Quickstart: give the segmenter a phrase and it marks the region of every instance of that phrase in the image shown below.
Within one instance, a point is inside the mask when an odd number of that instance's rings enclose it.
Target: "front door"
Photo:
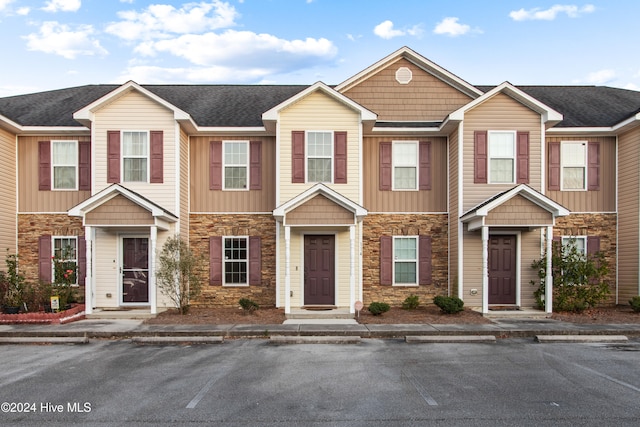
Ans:
[[[144,304],[149,303],[148,280],[149,239],[145,237],[122,237],[122,302]]]
[[[335,236],[331,235],[304,235],[304,305],[335,305]]]
[[[489,239],[489,288],[488,303],[509,305],[516,304],[516,235],[492,235]]]

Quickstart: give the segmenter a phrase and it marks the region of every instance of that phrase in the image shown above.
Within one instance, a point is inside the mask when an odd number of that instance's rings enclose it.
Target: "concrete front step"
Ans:
[[[153,318],[157,316],[156,314],[151,314],[149,309],[112,309],[114,310],[106,309],[95,309],[92,314],[87,314],[86,317],[88,319],[146,319]]]
[[[285,315],[286,319],[352,319],[355,317],[353,313],[350,313],[348,309],[339,309],[317,310],[313,310],[297,309],[295,310],[291,310],[291,313]]]
[[[541,310],[531,309],[521,309],[519,310],[488,310],[490,311],[482,316],[490,319],[543,319],[550,318],[551,315]]]

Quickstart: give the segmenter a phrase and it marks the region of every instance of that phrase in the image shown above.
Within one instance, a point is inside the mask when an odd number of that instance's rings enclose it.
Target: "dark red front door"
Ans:
[[[495,235],[489,237],[489,300],[489,304],[503,304],[507,305],[516,304],[516,236],[512,235]]]
[[[305,235],[304,240],[304,305],[335,305],[335,279],[334,275],[335,269],[335,237],[332,235]]]

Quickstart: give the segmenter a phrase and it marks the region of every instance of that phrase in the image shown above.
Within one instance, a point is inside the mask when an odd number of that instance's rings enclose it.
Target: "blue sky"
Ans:
[[[141,0],[0,0],[0,51],[3,59],[0,68],[0,97],[87,84],[136,82],[143,84],[311,84],[317,81],[338,84],[403,46],[409,47],[472,84],[498,84],[507,80],[516,85],[535,84],[564,85],[604,85],[640,90],[640,62],[636,35],[640,5],[637,0],[601,0],[583,3],[539,0],[486,1],[378,0],[204,0],[199,1]]]

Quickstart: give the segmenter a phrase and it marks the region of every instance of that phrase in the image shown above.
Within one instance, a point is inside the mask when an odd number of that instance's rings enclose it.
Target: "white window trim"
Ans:
[[[77,191],[79,187],[79,163],[78,140],[51,140],[51,145],[50,149],[51,155],[51,191]],[[75,147],[76,155],[76,163],[72,165],[70,164],[54,164],[54,144],[60,142],[68,143],[69,142],[74,143]],[[55,166],[74,166],[75,170],[75,188],[55,188]]]
[[[249,191],[250,175],[250,142],[247,140],[222,140],[222,186],[223,190],[228,191]],[[246,168],[246,184],[245,188],[226,188],[226,177],[225,170],[227,166],[232,167],[240,167],[242,166]],[[246,164],[227,164],[225,160],[226,158],[226,143],[244,143],[246,150]]]
[[[560,187],[561,191],[587,191],[588,173],[588,141],[584,140],[576,141],[571,140],[569,141],[561,141],[560,146]],[[564,170],[565,166],[564,161],[564,156],[562,155],[563,149],[563,145],[576,145],[579,144],[583,144],[585,147],[584,164],[583,162],[584,172],[584,182],[583,188],[579,189],[578,188],[574,188],[564,189]]]
[[[79,268],[78,261],[78,236],[60,235],[62,236],[51,236],[51,260],[52,258],[51,267],[51,281],[55,283],[55,267],[53,261],[55,257],[55,241],[62,239],[75,240],[76,244],[75,251],[76,249],[76,256],[74,260],[76,264],[76,283],[70,285],[74,287],[80,286],[78,284],[78,278],[79,274],[78,269]],[[69,260],[64,261],[71,261],[71,259],[67,259]]]
[[[334,131],[328,130],[306,130],[305,133],[305,182],[308,183],[314,183],[321,182],[329,184],[333,184],[335,172],[335,152],[334,154],[335,144],[334,145],[335,138]],[[332,136],[330,137],[331,145],[331,157],[330,155],[331,165],[330,181],[326,182],[320,181],[309,181],[309,165],[308,161],[310,158],[315,159],[325,159],[330,157],[326,156],[309,156],[309,133],[328,133]]]
[[[513,130],[488,130],[487,133],[487,183],[492,184],[515,184],[517,175],[517,131]],[[511,133],[513,136],[513,157],[493,157],[491,153],[491,134],[503,134],[505,133]],[[491,176],[491,162],[492,158],[499,159],[512,159],[513,161],[512,181],[508,182],[493,182]]]
[[[223,236],[222,241],[222,282],[223,286],[230,287],[249,287],[249,273],[250,275],[249,266],[249,261],[250,257],[249,250],[249,236]],[[246,242],[246,258],[244,262],[246,263],[246,283],[226,283],[226,263],[227,261],[225,257],[225,241],[228,239],[244,239]],[[230,262],[242,262],[237,260],[230,260]]]
[[[586,235],[562,235],[561,238],[561,245],[564,251],[565,245],[565,240],[569,241],[573,239],[577,240],[581,240],[584,242],[583,245],[584,250],[582,254],[582,255],[586,256],[587,254],[587,246],[588,240]]]
[[[150,183],[150,149],[151,151],[150,142],[150,130],[122,130],[121,133],[120,155],[121,171],[122,182],[133,183]],[[124,164],[125,155],[124,154],[124,143],[125,145],[124,136],[127,133],[146,133],[146,139],[147,145],[146,149],[147,153],[146,156],[125,156],[129,159],[140,158],[144,158],[147,160],[146,173],[146,181],[125,181]]]
[[[393,140],[392,143],[392,174],[391,178],[392,182],[392,191],[419,191],[420,173],[419,160],[420,152],[419,141],[415,140]],[[400,189],[395,188],[395,178],[396,158],[394,154],[394,147],[396,143],[403,144],[411,143],[416,145],[416,156],[415,160],[416,176],[415,188],[398,188]],[[409,166],[407,165],[397,165],[400,166]]]
[[[420,258],[419,249],[419,235],[410,235],[408,236],[393,236],[392,253],[393,260],[392,261],[392,282],[393,286],[400,287],[418,287],[420,282],[419,277],[420,272],[419,269]],[[414,239],[416,243],[416,257],[415,261],[416,267],[416,283],[396,283],[396,261],[406,262],[410,262],[412,260],[397,260],[395,255],[396,241],[402,239],[408,239],[410,238]]]

